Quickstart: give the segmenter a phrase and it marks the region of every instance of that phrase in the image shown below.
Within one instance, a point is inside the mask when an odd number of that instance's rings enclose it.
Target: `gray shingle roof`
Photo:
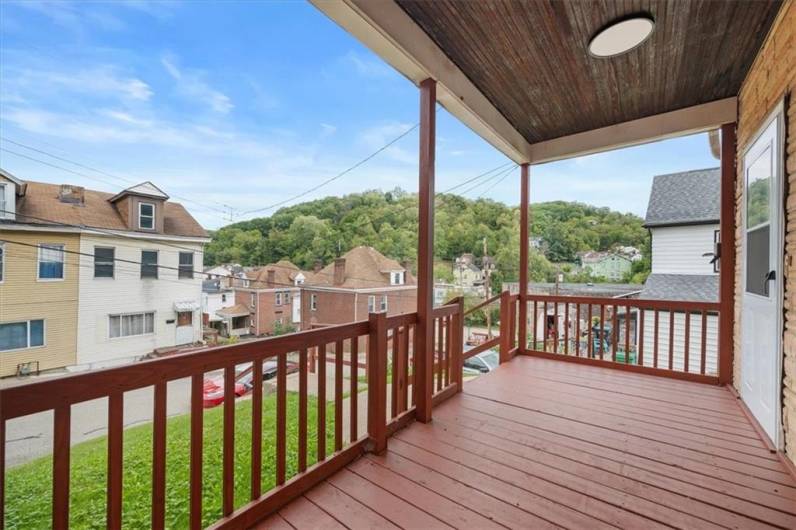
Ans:
[[[654,226],[718,222],[720,215],[720,168],[705,169],[655,176],[653,182],[645,220],[645,226],[650,227]]]
[[[650,274],[640,295],[641,299],[690,301],[707,302],[718,302],[719,275],[658,274]]]

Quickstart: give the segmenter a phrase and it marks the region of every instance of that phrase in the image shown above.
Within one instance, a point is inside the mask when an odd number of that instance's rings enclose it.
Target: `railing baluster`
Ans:
[[[576,302],[575,307],[575,320],[576,324],[575,337],[575,355],[579,357],[580,355],[580,337],[581,333],[580,326],[580,304]]]
[[[398,356],[399,342],[399,327],[397,327],[392,330],[392,355],[389,363],[392,367],[391,380],[391,417],[396,417],[398,413],[399,374]]]
[[[685,314],[684,349],[684,372],[689,372],[690,370],[689,363],[690,365],[690,335],[691,337],[690,328],[690,312],[685,310],[684,316]]]
[[[413,331],[412,336],[412,352],[410,365],[412,373],[412,383],[411,402],[411,406],[414,407],[416,403],[418,389],[419,385],[417,383],[417,374],[416,367],[418,347],[419,335],[417,331],[417,327],[416,325],[412,327]]]
[[[284,484],[286,477],[286,447],[287,437],[286,414],[286,389],[287,383],[286,379],[287,369],[287,353],[279,353],[277,357],[276,397],[277,401],[276,434],[276,484],[280,485]]]
[[[307,419],[308,397],[307,381],[308,377],[308,353],[307,348],[302,348],[299,353],[299,400],[298,423],[298,472],[304,472],[307,467]]]
[[[120,529],[122,522],[122,503],[123,469],[123,392],[113,392],[108,399],[108,422],[107,455],[106,526],[110,529]]]
[[[564,354],[567,355],[569,354],[569,321],[570,323],[569,314],[569,303],[566,301],[565,305],[564,338]]]
[[[626,305],[625,308],[625,364],[630,364],[630,305]]]
[[[458,305],[458,310],[454,317],[452,322],[454,339],[453,343],[451,367],[453,371],[452,380],[457,386],[457,392],[462,392],[463,388],[463,365],[462,361],[463,341],[464,297],[460,296],[457,301]],[[523,346],[527,347],[527,344]]]
[[[202,399],[203,373],[192,375],[191,382],[190,454],[190,501],[189,522],[190,528],[197,530],[202,528],[202,470],[203,448],[203,404]]]
[[[224,368],[224,384],[223,431],[223,445],[222,452],[223,464],[222,497],[223,495],[222,509],[225,516],[231,514],[234,509],[234,429],[235,397],[235,365]],[[253,381],[255,381],[258,374],[252,373]]]
[[[358,439],[358,412],[357,408],[358,388],[358,349],[359,337],[352,337],[350,340],[350,392],[349,400],[350,404],[350,416],[349,420],[350,426],[350,440],[352,443]]]
[[[543,304],[543,351],[548,352],[548,314],[547,316],[548,311],[547,300]]]
[[[399,383],[401,387],[399,397],[399,411],[402,412],[406,411],[408,407],[409,365],[409,338],[411,326],[408,325],[403,328],[403,332],[401,336],[401,342],[399,350],[400,358],[400,376]]]
[[[449,386],[451,381],[451,362],[453,341],[452,324],[452,316],[449,314],[446,318],[446,329],[445,336],[446,340],[445,357],[445,387]]]
[[[638,342],[637,347],[638,357],[637,361],[640,366],[644,366],[643,357],[644,351],[643,347],[644,343],[644,327],[645,313],[643,308],[639,308],[639,318],[637,324],[637,330]]]
[[[262,376],[257,379],[256,374],[263,374],[263,360],[259,358],[252,362],[253,385],[252,398],[252,433],[251,456],[251,500],[255,500],[260,497],[262,484],[262,472],[261,468],[262,458],[262,397],[263,387]],[[304,368],[306,371],[306,362]]]
[[[553,303],[553,352],[558,353],[559,330],[558,325],[559,324],[558,311],[559,306],[558,301]]]
[[[69,526],[69,502],[70,480],[70,446],[71,406],[67,404],[55,407],[54,416],[53,439],[53,478],[52,527],[57,530],[67,530]]]
[[[537,302],[534,298],[533,303],[533,325],[532,323],[533,331],[533,338],[534,342],[532,350],[538,350],[538,336],[537,338],[538,330],[538,325],[537,306]]]
[[[317,458],[318,462],[323,461],[326,456],[326,344],[323,344],[318,347],[317,388],[318,386],[317,405]]]
[[[659,352],[659,312],[656,308],[654,311],[654,319],[653,352],[653,367],[656,368],[658,367]]]
[[[674,324],[675,314],[673,311],[669,311],[669,335],[668,358],[668,369],[671,370],[673,369],[674,354]]]
[[[335,437],[335,451],[341,450],[343,445],[343,354],[344,342],[341,338],[335,345]]]
[[[616,362],[616,357],[619,338],[618,321],[618,306],[613,304],[612,309],[612,316],[611,321],[612,325],[611,340],[611,350],[612,362]]]
[[[443,384],[444,338],[444,327],[442,318],[435,319],[437,330],[437,346],[436,351],[437,355],[436,360],[437,370],[436,377],[437,381],[436,386],[436,391],[441,391]]]
[[[605,306],[602,304],[600,304],[600,328],[599,345],[600,359],[603,360],[605,351],[604,352],[605,346],[605,332],[604,328],[605,310]]]
[[[153,422],[153,454],[152,477],[152,519],[151,523],[154,530],[163,530],[165,526],[166,470],[166,428],[167,410],[166,406],[167,390],[167,382],[158,382],[154,387]]]
[[[707,313],[703,310],[701,313],[701,340],[700,363],[700,374],[706,374],[706,360],[707,338]]]
[[[593,331],[592,329],[593,307],[590,302],[588,305],[588,311],[587,334],[588,334],[587,341],[587,350],[589,358],[593,358],[596,353],[593,347]]]

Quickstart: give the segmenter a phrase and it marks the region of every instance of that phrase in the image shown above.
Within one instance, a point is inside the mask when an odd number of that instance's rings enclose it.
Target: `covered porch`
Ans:
[[[9,503],[4,454],[7,422],[35,413],[53,414],[52,527],[70,528],[71,406],[90,400],[108,401],[106,518],[108,528],[121,528],[124,521],[124,405],[126,392],[147,388],[153,395],[150,499],[152,528],[167,528],[174,501],[187,507],[189,528],[451,527],[796,528],[796,479],[785,449],[782,415],[784,349],[778,342],[777,436],[769,437],[732,388],[739,388],[740,236],[743,178],[737,173],[741,142],[754,136],[738,127],[746,112],[740,96],[764,45],[776,48],[765,78],[794,81],[793,30],[796,14],[793,2],[529,2],[413,2],[402,0],[312,0],[317,7],[418,85],[420,98],[419,205],[416,312],[395,316],[372,312],[366,320],[0,389],[0,527]],[[698,132],[717,131],[721,139],[720,296],[716,303],[633,300],[582,299],[528,294],[529,206],[535,164]],[[433,282],[436,116],[438,102],[518,164],[520,228],[519,295],[504,292],[483,304],[500,304],[500,336],[464,352],[462,298],[433,307]],[[165,478],[171,452],[166,410],[168,383],[190,378],[189,481],[177,501]],[[225,396],[219,436],[221,456],[218,507],[208,508],[202,381],[207,372],[223,371]],[[645,45],[608,60],[589,57],[588,43],[600,29],[634,14],[653,19],[657,28]],[[599,318],[601,333],[619,309],[654,315],[654,339],[634,351],[617,337],[607,346],[592,340],[593,318]],[[538,338],[536,313],[563,305],[588,312],[587,340]],[[254,384],[246,409],[235,405],[236,366],[249,363],[257,375],[267,361],[277,361],[272,417],[268,415],[262,384]],[[499,349],[501,367],[474,381],[463,383],[462,360],[490,348]],[[673,317],[664,325],[658,314],[684,315],[696,338],[674,347]],[[707,358],[705,315],[718,314],[718,348],[714,363]],[[775,87],[747,128],[757,130],[785,92]],[[288,394],[288,356],[298,358],[297,392]],[[311,375],[308,360],[315,354],[327,360]],[[366,380],[358,377],[359,353],[367,355]],[[779,269],[776,294],[783,301],[783,270]],[[242,482],[238,454],[245,454],[246,477]],[[243,435],[235,420],[250,417]],[[366,433],[352,419],[366,417]]]

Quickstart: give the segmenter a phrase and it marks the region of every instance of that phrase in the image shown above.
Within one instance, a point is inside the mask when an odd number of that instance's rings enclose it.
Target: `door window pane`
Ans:
[[[750,165],[747,171],[747,187],[746,191],[747,211],[747,228],[752,228],[764,223],[770,222],[770,191],[772,179],[772,171],[771,148],[769,147]]]
[[[747,232],[746,265],[746,291],[755,294],[762,296],[769,296],[766,292],[765,278],[771,269],[769,261],[770,254],[769,250],[770,244],[770,225],[767,224],[762,227]]]

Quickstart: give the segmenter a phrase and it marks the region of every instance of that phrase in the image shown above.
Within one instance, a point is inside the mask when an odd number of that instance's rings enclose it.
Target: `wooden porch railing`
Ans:
[[[9,420],[46,411],[54,411],[53,430],[51,526],[60,530],[70,527],[71,405],[100,398],[108,399],[106,527],[120,528],[123,521],[123,476],[124,404],[126,392],[149,387],[153,389],[151,520],[152,528],[166,527],[167,414],[167,383],[190,377],[190,439],[189,484],[185,502],[189,507],[189,527],[237,528],[250,526],[367,451],[383,452],[390,434],[413,419],[418,387],[411,381],[415,359],[416,313],[388,317],[383,313],[374,313],[365,321],[247,342],[113,368],[0,389],[0,528],[4,526],[7,505],[4,501],[6,425]],[[253,374],[260,374],[265,360],[277,360],[275,437],[273,489],[263,491],[264,449],[263,384],[253,384],[251,396],[251,427],[249,503],[235,506],[235,459],[236,367],[250,363]],[[204,433],[203,384],[206,372],[222,371],[224,379],[221,508],[220,517],[203,515],[203,443]],[[434,388],[425,389],[435,404],[461,389],[461,340],[462,304],[459,300],[433,310],[435,333]],[[287,356],[298,356],[297,392],[298,410],[295,428],[290,429],[297,438],[296,475],[288,477]],[[315,348],[323,362],[317,362],[317,387],[314,397],[308,389],[309,353]],[[359,385],[359,351],[367,348],[367,390]],[[361,433],[358,424],[360,399],[367,397],[367,433]],[[312,400],[316,400],[315,424],[310,430],[308,409]],[[349,433],[344,434],[344,407],[348,408]],[[344,382],[344,365],[349,366],[349,382]],[[327,404],[334,419],[327,418]],[[327,436],[333,445],[327,448]]]
[[[719,362],[718,339],[719,303],[703,302],[536,295],[528,295],[530,332],[526,353],[555,358],[568,359],[678,378],[717,383]]]

